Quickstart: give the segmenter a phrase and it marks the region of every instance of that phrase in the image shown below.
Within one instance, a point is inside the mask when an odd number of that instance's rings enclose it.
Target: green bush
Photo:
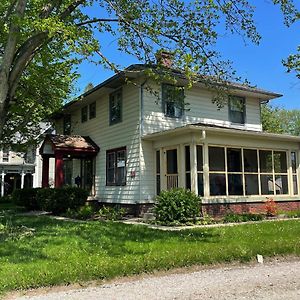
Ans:
[[[263,215],[259,214],[245,213],[243,214],[229,213],[223,218],[223,222],[226,223],[234,223],[252,221],[259,221],[263,219]]]
[[[28,210],[36,210],[40,209],[40,208],[37,201],[37,194],[40,189],[41,188],[28,188],[26,189],[18,189],[13,192],[12,196],[12,200],[15,205],[24,207]]]
[[[92,218],[94,214],[94,210],[92,206],[86,205],[85,205],[77,209],[72,209],[68,208],[66,212],[66,217],[74,219],[85,220]]]
[[[86,201],[88,196],[88,192],[82,188],[74,187],[65,187],[63,188],[52,188],[40,189],[37,194],[37,199],[38,203],[43,210],[52,212],[54,214],[58,214],[65,213],[69,209],[76,209],[84,205]]]
[[[115,220],[120,220],[126,215],[127,211],[125,208],[121,208],[117,206],[111,207],[107,207],[103,206],[99,211],[99,216],[104,218],[108,220],[117,221]]]
[[[0,204],[3,203],[12,203],[12,197],[9,195],[1,197],[0,198]]]
[[[178,223],[186,223],[191,222],[195,223],[197,218],[200,216],[201,199],[194,193],[188,190],[180,188],[178,189],[174,189],[167,191],[162,191],[159,196],[156,197],[156,203],[154,207],[154,212],[156,216],[156,220],[163,224]]]

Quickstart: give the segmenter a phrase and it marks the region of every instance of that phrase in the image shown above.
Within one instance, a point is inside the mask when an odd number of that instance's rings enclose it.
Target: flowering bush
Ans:
[[[274,200],[275,199],[269,198],[266,199],[265,207],[266,215],[269,216],[276,216],[277,214],[277,206]]]

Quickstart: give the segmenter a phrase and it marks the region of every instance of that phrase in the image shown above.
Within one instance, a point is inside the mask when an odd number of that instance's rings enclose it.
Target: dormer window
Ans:
[[[238,124],[245,124],[246,110],[245,102],[245,98],[244,97],[234,96],[230,96],[229,99],[228,103],[229,109],[229,118],[230,122]]]
[[[184,88],[168,84],[163,84],[162,87],[162,97],[163,111],[165,115],[165,116],[175,118],[181,118],[183,114],[184,108]]]

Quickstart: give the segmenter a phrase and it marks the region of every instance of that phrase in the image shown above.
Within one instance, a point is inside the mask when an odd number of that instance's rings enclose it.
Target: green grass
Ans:
[[[147,228],[143,225],[138,226],[116,223],[59,221],[46,217],[24,217],[0,214],[0,244],[0,294],[15,289],[24,289],[51,285],[73,283],[82,281],[112,278],[118,276],[122,276],[197,264],[208,264],[220,262],[241,261],[248,261],[255,257],[257,253],[267,256],[282,255],[295,255],[300,256],[300,220],[294,220],[262,223],[229,227],[191,229],[178,232],[166,232]]]

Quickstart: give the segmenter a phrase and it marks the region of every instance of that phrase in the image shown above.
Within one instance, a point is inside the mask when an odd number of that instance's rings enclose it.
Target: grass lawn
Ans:
[[[108,222],[76,222],[55,220],[45,216],[41,217],[23,217],[11,215],[4,215],[0,213],[0,294],[10,290],[30,288],[49,285],[63,284],[96,279],[102,279],[191,265],[196,264],[208,264],[218,262],[241,261],[248,261],[255,257],[257,253],[267,256],[282,255],[295,255],[300,256],[300,221],[296,220],[272,222],[239,226],[186,230],[178,232],[168,232],[151,229],[145,227]]]

